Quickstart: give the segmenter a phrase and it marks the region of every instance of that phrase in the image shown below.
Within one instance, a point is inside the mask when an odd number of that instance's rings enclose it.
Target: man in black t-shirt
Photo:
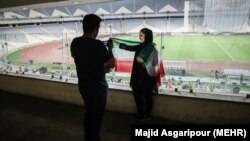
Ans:
[[[113,68],[115,65],[115,60],[113,56],[112,51],[113,44],[111,40],[109,40],[106,47],[101,41],[96,39],[97,35],[98,35],[101,18],[93,14],[89,14],[84,17],[83,22],[83,27],[84,35],[76,38],[72,41],[71,46],[71,54],[74,60],[76,67],[78,79],[78,85],[80,93],[83,98],[85,106],[84,127],[85,141],[100,141],[100,134],[102,122],[106,104],[108,87],[108,84],[105,77],[105,68]]]

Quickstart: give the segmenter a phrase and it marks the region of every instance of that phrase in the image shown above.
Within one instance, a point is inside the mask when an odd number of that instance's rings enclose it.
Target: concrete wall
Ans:
[[[195,123],[202,124],[250,124],[250,103],[242,102],[237,102],[218,100],[207,99],[191,97],[177,96],[168,94],[162,95],[163,94],[154,96],[154,103],[153,116],[160,117],[167,119],[172,120],[183,122]],[[76,84],[72,84],[29,78],[4,75],[0,74],[0,89],[6,91],[17,93],[25,95],[48,99],[58,101],[80,105],[82,105],[83,101],[80,95]],[[134,113],[136,109],[133,97],[132,96],[131,91],[111,89],[110,88],[109,92],[107,104],[107,110],[129,113]]]

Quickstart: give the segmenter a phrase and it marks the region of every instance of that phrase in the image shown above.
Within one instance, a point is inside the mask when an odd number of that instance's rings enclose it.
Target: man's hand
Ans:
[[[112,38],[111,40],[114,41],[112,42],[118,45],[120,44],[120,43],[116,41],[116,40]]]
[[[110,52],[111,50],[112,52],[113,44],[113,40],[111,39],[110,38],[107,42],[107,46]]]

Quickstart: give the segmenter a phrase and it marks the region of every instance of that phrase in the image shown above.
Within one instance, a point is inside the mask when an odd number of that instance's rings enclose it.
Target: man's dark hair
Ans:
[[[94,14],[90,14],[86,15],[83,19],[83,23],[82,21],[83,27],[84,34],[85,33],[89,33],[93,32],[96,27],[98,29],[100,27],[100,23],[102,20],[100,17]]]
[[[153,34],[152,30],[151,30],[147,28],[144,28],[139,31],[145,34],[145,39],[144,44],[146,44],[146,45],[150,43],[153,43]]]

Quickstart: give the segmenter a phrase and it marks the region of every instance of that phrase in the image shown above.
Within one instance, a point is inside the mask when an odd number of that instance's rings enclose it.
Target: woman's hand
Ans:
[[[144,63],[143,59],[140,57],[136,57],[137,62],[140,63]]]

